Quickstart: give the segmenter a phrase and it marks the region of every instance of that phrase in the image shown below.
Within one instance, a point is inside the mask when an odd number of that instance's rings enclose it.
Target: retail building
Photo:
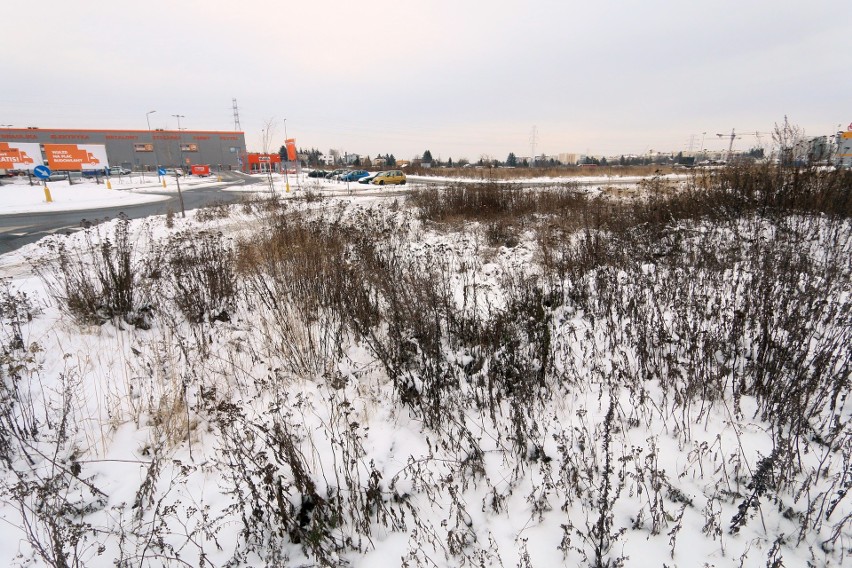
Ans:
[[[0,169],[29,169],[42,164],[61,170],[99,169],[107,167],[121,167],[137,171],[153,171],[158,167],[187,167],[198,164],[209,165],[212,170],[240,169],[246,151],[245,134],[241,131],[145,130],[105,130],[28,128],[22,129],[0,128],[0,163]]]

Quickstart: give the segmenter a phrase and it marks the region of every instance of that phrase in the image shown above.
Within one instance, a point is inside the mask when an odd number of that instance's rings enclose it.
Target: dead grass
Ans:
[[[683,169],[675,169],[670,166],[650,165],[646,166],[598,166],[592,167],[566,166],[525,168],[483,167],[475,166],[467,168],[432,168],[412,167],[406,170],[406,174],[413,175],[450,177],[474,179],[485,181],[520,181],[533,178],[548,177],[554,178],[565,177],[584,177],[607,176],[617,177],[640,176],[644,177],[683,172]]]

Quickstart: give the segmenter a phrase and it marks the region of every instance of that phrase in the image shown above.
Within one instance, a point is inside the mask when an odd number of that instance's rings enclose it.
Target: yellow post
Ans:
[[[44,191],[47,204],[53,202],[51,194],[49,189],[46,183],[44,185]]]
[[[221,175],[217,175],[217,182],[221,182],[222,180],[222,179]]]
[[[290,192],[290,188],[288,180],[285,184],[286,184],[286,192],[288,193]]]
[[[107,189],[112,189],[111,183],[109,179],[106,180],[106,185]]]
[[[164,176],[162,179],[162,187],[165,188],[166,188],[166,180]]]

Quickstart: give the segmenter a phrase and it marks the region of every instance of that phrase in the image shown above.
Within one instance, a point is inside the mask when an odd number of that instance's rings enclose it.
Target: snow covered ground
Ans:
[[[784,230],[760,220],[672,224],[645,255],[622,265],[573,272],[593,243],[571,235],[553,253],[581,255],[566,265],[546,254],[538,228],[490,239],[486,222],[455,229],[426,222],[385,189],[317,180],[273,177],[273,191],[287,202],[267,208],[261,202],[190,213],[186,219],[115,220],[71,236],[50,238],[0,259],[2,334],[0,562],[7,565],[154,566],[580,566],[840,566],[850,554],[850,405],[848,396],[850,283],[848,262],[833,273],[830,264],[849,257],[850,223],[782,223]],[[825,267],[818,279],[803,271],[791,290],[826,292],[813,301],[804,349],[791,354],[785,365],[815,382],[847,386],[808,393],[807,434],[795,435],[773,422],[767,397],[743,390],[762,356],[760,321],[749,319],[764,281],[748,257],[777,234],[808,232],[796,252]],[[74,267],[92,277],[122,250],[127,251],[136,293],[129,314],[98,313],[84,322],[62,300],[74,294]],[[159,198],[157,183],[114,187],[53,183],[51,205],[38,187],[2,186],[4,213]],[[711,250],[718,260],[685,272],[672,257],[706,258]],[[802,330],[790,327],[770,331],[774,344]],[[769,293],[764,301],[768,320],[780,316]],[[263,184],[232,190],[268,194]],[[241,274],[229,279],[238,251]],[[324,200],[298,199],[316,191]],[[774,293],[788,299],[782,282]]]
[[[47,185],[52,202],[48,202],[42,182],[33,178],[32,186],[26,178],[15,178],[0,185],[0,214],[32,213],[54,211],[64,211],[138,204],[168,199],[167,194],[177,194],[177,187],[174,178],[167,177],[165,188],[155,175],[132,175],[110,178],[110,189],[103,180],[99,184],[92,180],[75,180],[72,185],[65,181],[48,181]],[[271,176],[273,189],[287,196],[287,184],[294,195],[298,191],[321,191],[334,194],[373,193],[379,195],[387,189],[354,182],[349,183],[332,180],[310,178],[305,174],[285,176],[277,173]],[[539,184],[552,184],[581,183],[585,186],[603,187],[614,182],[621,184],[635,184],[642,180],[638,177],[588,176],[580,177],[567,177],[561,178],[528,178],[524,182]],[[454,183],[480,183],[481,179],[434,176],[409,176],[408,188],[422,186],[424,181]],[[207,177],[180,177],[182,189],[199,189],[220,183],[215,176]],[[235,185],[228,187],[228,191],[261,192],[268,191],[267,176],[263,174],[252,174],[254,178],[262,182],[258,185]],[[663,178],[674,181],[686,179],[685,175],[670,175]],[[408,189],[401,186],[393,189]]]

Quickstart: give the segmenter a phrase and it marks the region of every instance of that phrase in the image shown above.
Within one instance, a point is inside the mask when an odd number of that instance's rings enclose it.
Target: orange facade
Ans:
[[[241,164],[242,171],[249,173],[255,173],[271,171],[276,172],[280,172],[281,157],[278,153],[273,154],[259,153],[248,153],[243,156]]]

